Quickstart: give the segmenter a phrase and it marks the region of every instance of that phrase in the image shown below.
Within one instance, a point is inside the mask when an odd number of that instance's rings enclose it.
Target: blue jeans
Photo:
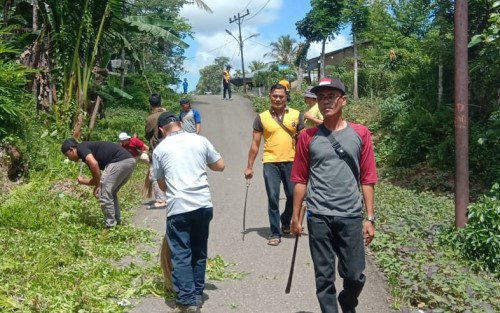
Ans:
[[[322,313],[337,313],[338,311],[335,283],[335,257],[338,256],[338,267],[339,275],[343,280],[343,288],[338,297],[343,313],[354,312],[358,302],[358,298],[363,288],[366,278],[363,273],[365,268],[365,254],[362,230],[363,221],[362,217],[356,217],[352,218],[316,215],[310,214],[307,221],[308,225],[310,250],[314,265],[316,285],[316,293]]]
[[[268,201],[268,211],[270,226],[270,239],[279,238],[281,237],[280,225],[280,221],[283,226],[290,226],[293,209],[293,193],[294,185],[290,180],[292,166],[292,162],[277,162],[273,163],[263,163],[263,171],[266,190]],[[281,181],[283,184],[286,197],[285,209],[282,215],[280,216],[279,208],[280,188]]]
[[[209,225],[213,215],[213,208],[202,208],[189,212],[175,215],[167,217],[167,237],[171,252],[173,271],[172,276],[173,286],[177,296],[176,301],[181,304],[186,305],[197,305],[196,298],[201,296],[205,287],[205,278],[207,254],[207,246],[209,234]]]

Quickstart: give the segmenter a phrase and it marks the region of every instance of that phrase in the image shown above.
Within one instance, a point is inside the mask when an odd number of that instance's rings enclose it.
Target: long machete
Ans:
[[[286,286],[285,293],[288,294],[290,293],[293,275],[296,256],[298,244],[298,241],[300,236],[296,236],[295,240],[294,247],[291,264],[290,271],[287,284]],[[299,213],[299,217],[300,225],[302,225],[302,224],[306,209],[306,205],[302,205],[301,209]]]

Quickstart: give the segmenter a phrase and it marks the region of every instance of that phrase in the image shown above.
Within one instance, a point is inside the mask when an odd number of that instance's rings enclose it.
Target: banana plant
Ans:
[[[54,72],[63,90],[64,97],[62,103],[54,103],[54,110],[58,124],[65,124],[67,114],[78,112],[78,117],[73,129],[73,134],[78,134],[83,123],[83,117],[89,103],[89,91],[94,79],[94,69],[99,61],[110,47],[117,44],[128,47],[135,59],[137,56],[123,34],[134,32],[138,32],[164,40],[184,48],[189,46],[179,38],[169,31],[173,26],[169,21],[160,20],[146,16],[137,16],[125,17],[130,4],[125,0],[84,0],[80,1],[62,0],[40,0],[40,8],[44,22],[44,33],[46,40],[50,41],[51,51],[55,53]]]

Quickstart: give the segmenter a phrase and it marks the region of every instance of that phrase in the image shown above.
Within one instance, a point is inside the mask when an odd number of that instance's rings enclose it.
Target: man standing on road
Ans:
[[[180,100],[180,104],[182,108],[181,112],[179,114],[179,119],[182,123],[182,127],[186,132],[199,134],[201,129],[201,116],[198,110],[192,108],[189,99],[185,98]]]
[[[188,85],[187,78],[184,78],[183,86],[183,90],[184,94],[187,94],[188,90]]]
[[[230,77],[231,79],[230,72],[231,66],[227,64],[226,68],[223,73],[223,100],[226,100],[226,93],[227,91],[228,99],[229,100],[231,100],[231,95],[232,95],[231,91],[230,82]]]
[[[173,113],[165,112],[158,117],[158,126],[161,132],[165,137],[153,152],[154,177],[158,180],[161,190],[166,191],[167,203],[167,238],[171,253],[173,270],[172,277],[173,286],[176,293],[176,307],[172,312],[179,313],[184,312],[193,313],[200,312],[202,297],[205,285],[205,279],[209,225],[213,215],[213,207],[208,182],[207,167],[214,171],[223,171],[225,166],[222,157],[205,137],[183,131],[180,121]]]
[[[271,108],[261,113],[255,118],[253,126],[253,137],[248,156],[247,167],[244,172],[245,179],[251,179],[253,176],[253,165],[259,150],[262,137],[264,138],[263,165],[263,171],[266,190],[268,201],[268,211],[270,226],[270,233],[268,244],[272,246],[277,246],[281,241],[282,231],[284,235],[290,234],[290,227],[293,205],[293,184],[290,180],[290,176],[295,153],[295,139],[300,130],[304,128],[303,114],[296,110],[286,106],[287,97],[285,89],[282,85],[276,84],[271,87],[270,94]],[[280,217],[279,207],[280,183],[283,183],[286,196],[285,210]],[[280,219],[282,227],[280,232]]]
[[[338,313],[335,284],[335,257],[338,257],[338,267],[339,275],[343,280],[343,289],[337,297],[343,313],[354,313],[366,279],[364,274],[365,264],[365,254],[364,245],[369,245],[375,235],[374,185],[377,181],[376,167],[370,131],[364,126],[345,121],[342,117],[342,110],[347,101],[344,84],[336,78],[325,78],[310,91],[317,95],[318,105],[325,121],[321,126],[306,129],[299,137],[291,179],[295,183],[292,225],[292,233],[300,236],[303,230],[299,218],[299,212],[306,194],[306,204],[308,211],[307,221],[310,250],[314,266],[316,281],[316,293],[322,313]],[[366,211],[366,220],[363,222],[363,203]]]
[[[83,185],[94,186],[94,195],[99,198],[101,208],[104,214],[104,228],[111,228],[121,223],[120,207],[117,194],[120,189],[129,179],[136,166],[136,162],[133,156],[126,150],[119,145],[111,142],[99,141],[91,141],[78,143],[73,137],[64,141],[61,147],[62,153],[66,155],[69,160],[76,162],[81,160],[86,163],[92,174],[92,178],[78,177],[78,183]]]
[[[152,113],[148,116],[146,120],[145,133],[145,137],[149,142],[150,153],[152,153],[155,148],[159,142],[158,132],[159,132],[157,124],[158,119],[159,115],[166,111],[165,109],[161,107],[161,97],[159,93],[154,93],[149,96],[149,101],[152,111]],[[160,189],[156,180],[153,179],[153,170],[151,162],[150,167],[148,173],[151,184],[153,198],[155,199],[155,203],[147,207],[151,209],[158,208],[164,208],[166,204],[165,195]]]

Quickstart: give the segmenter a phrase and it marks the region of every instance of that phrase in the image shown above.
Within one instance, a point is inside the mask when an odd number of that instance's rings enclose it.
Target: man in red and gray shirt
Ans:
[[[296,235],[301,235],[303,229],[299,220],[299,215],[303,200],[306,201],[310,251],[314,265],[316,281],[316,294],[323,313],[338,313],[335,283],[335,257],[339,258],[338,267],[339,275],[343,280],[343,290],[337,295],[343,313],[353,313],[358,303],[358,298],[363,288],[366,278],[364,274],[365,264],[365,255],[364,246],[371,242],[375,233],[374,196],[374,186],[377,181],[375,160],[370,132],[365,126],[345,121],[342,117],[342,110],[347,101],[344,84],[336,78],[325,78],[310,91],[316,94],[319,107],[325,121],[319,126],[306,129],[300,133],[290,180],[295,183],[293,213],[291,231]],[[363,205],[366,212],[363,215]]]

